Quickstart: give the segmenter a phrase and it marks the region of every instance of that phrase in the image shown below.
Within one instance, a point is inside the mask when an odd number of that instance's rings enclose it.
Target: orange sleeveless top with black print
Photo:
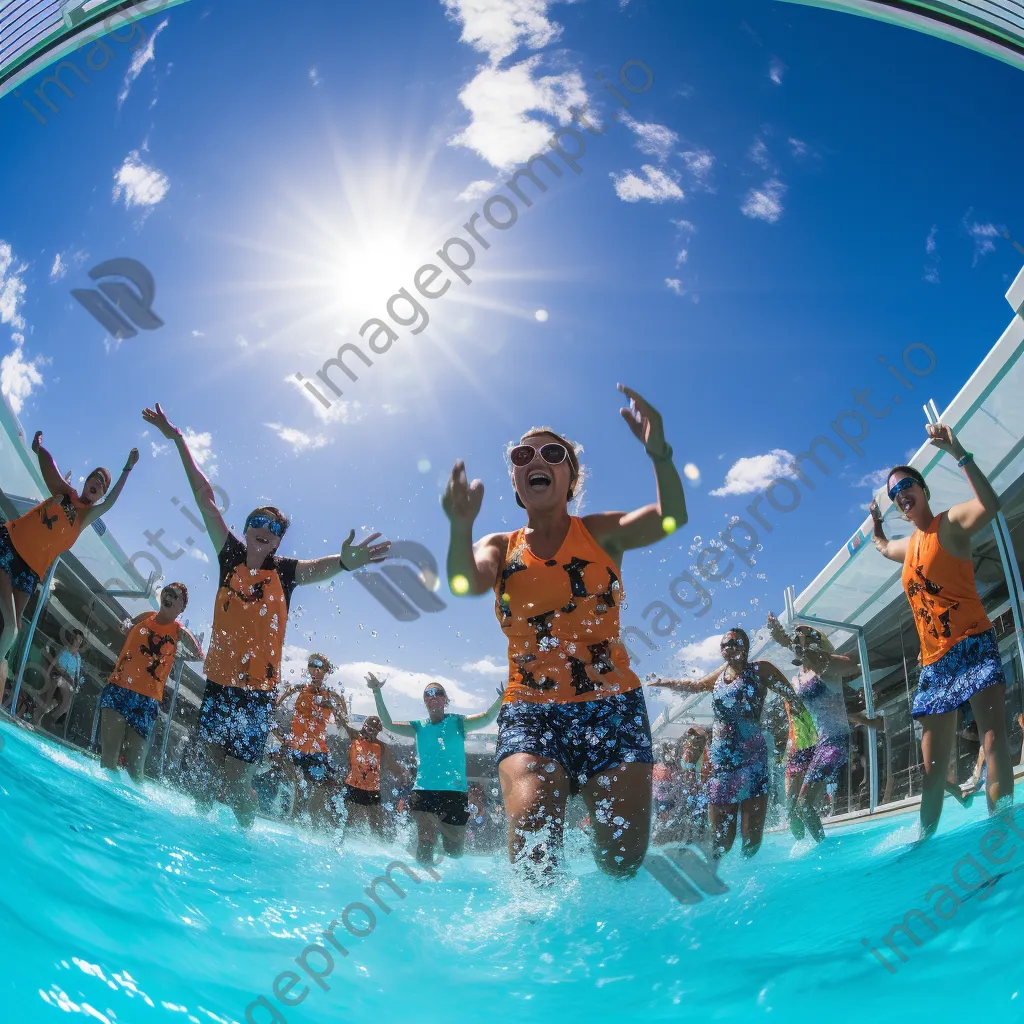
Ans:
[[[76,494],[50,497],[20,517],[6,524],[11,541],[15,550],[36,575],[43,577],[55,559],[72,548],[83,529],[82,513],[89,508],[88,504],[81,502]]]
[[[642,682],[630,668],[628,653],[620,637],[619,607],[624,597],[617,566],[591,535],[579,517],[571,517],[569,530],[556,556],[546,560],[533,555],[525,541],[525,528],[510,534],[504,561],[495,590],[495,613],[508,641],[509,676],[505,702],[574,703],[597,699],[638,689]]]
[[[934,518],[927,530],[916,530],[911,537],[902,573],[902,582],[913,612],[920,641],[922,667],[939,661],[952,647],[968,636],[981,634],[992,628],[977,591],[972,560],[956,558],[944,549],[939,542],[938,531],[942,513]]]

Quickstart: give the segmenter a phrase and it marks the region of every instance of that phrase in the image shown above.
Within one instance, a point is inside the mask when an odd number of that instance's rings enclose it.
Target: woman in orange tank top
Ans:
[[[949,759],[955,735],[957,709],[968,701],[978,723],[988,765],[988,800],[991,813],[1013,798],[1013,775],[1005,719],[1005,684],[995,632],[985,612],[975,584],[970,539],[996,518],[1001,504],[990,483],[948,426],[936,424],[927,426],[932,445],[956,459],[974,493],[973,498],[937,515],[929,508],[930,493],[922,475],[910,466],[897,466],[888,476],[888,497],[915,529],[909,537],[887,540],[877,500],[871,503],[875,547],[886,557],[903,565],[902,578],[921,643],[921,669],[912,709],[913,717],[921,719],[924,778],[920,811],[922,839],[935,832],[941,813]]]
[[[350,738],[349,759],[350,769],[344,785],[344,801],[347,811],[347,828],[368,824],[370,831],[383,838],[385,831],[384,807],[382,803],[381,780],[382,768],[387,768],[404,784],[410,784],[408,773],[391,752],[388,746],[379,739],[383,724],[378,716],[369,716],[364,721],[362,729],[358,731],[342,722]]]
[[[651,546],[687,521],[683,487],[664,436],[661,415],[635,392],[619,384],[631,405],[620,412],[653,463],[658,501],[629,512],[604,512],[580,518],[569,515],[568,503],[581,491],[581,473],[576,446],[548,428],[531,429],[508,453],[513,490],[526,515],[526,526],[509,533],[493,533],[473,544],[473,525],[482,505],[483,487],[479,479],[468,484],[464,463],[456,461],[442,502],[451,524],[447,570],[453,595],[494,593],[496,616],[508,642],[509,671],[504,704],[498,718],[497,760],[509,826],[509,859],[534,863],[545,875],[552,871],[561,847],[565,806],[571,791],[580,790],[594,824],[594,854],[599,867],[609,875],[629,878],[640,868],[650,839],[652,759],[650,727],[640,683],[620,636],[619,609],[624,599],[620,566],[625,551]]]
[[[54,561],[71,548],[83,530],[113,507],[139,457],[139,450],[132,448],[121,475],[112,488],[110,474],[105,468],[94,469],[87,477],[81,494],[67,482],[56,467],[53,457],[41,444],[42,431],[36,431],[31,450],[37,455],[40,471],[50,496],[19,518],[0,525],[0,611],[3,621],[0,637],[0,702],[3,697],[8,675],[7,656],[16,641],[21,618],[29,598]]]

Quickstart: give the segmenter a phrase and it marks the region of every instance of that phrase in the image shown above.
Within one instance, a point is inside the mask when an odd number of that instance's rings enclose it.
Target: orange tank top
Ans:
[[[911,537],[902,573],[902,582],[913,612],[921,646],[921,664],[926,667],[936,662],[965,637],[983,633],[993,627],[977,594],[972,559],[961,560],[948,553],[939,543],[938,530],[943,514],[935,517],[926,531],[917,530]]]
[[[317,691],[310,685],[306,685],[300,692],[297,698],[288,745],[291,749],[304,753],[328,753],[326,732],[329,719],[335,715],[328,696],[324,691]]]
[[[628,653],[620,637],[619,606],[624,597],[616,566],[577,517],[571,517],[568,533],[555,557],[546,560],[535,557],[525,541],[525,528],[510,534],[504,562],[496,587],[495,613],[508,640],[509,679],[504,702],[572,703],[596,699],[640,688],[640,679],[630,670]]]
[[[346,779],[346,784],[355,788],[371,791],[380,791],[381,746],[379,742],[370,742],[358,736],[351,743],[349,751],[350,771]]]
[[[15,551],[39,577],[44,576],[55,559],[72,548],[82,531],[84,522],[81,513],[91,506],[79,500],[77,494],[50,497],[20,517],[6,524]]]
[[[163,698],[164,686],[174,664],[181,625],[175,621],[165,625],[156,623],[156,612],[132,626],[108,682],[159,701]]]

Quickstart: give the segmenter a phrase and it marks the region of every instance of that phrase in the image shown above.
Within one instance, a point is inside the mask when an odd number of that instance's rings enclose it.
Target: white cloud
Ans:
[[[789,137],[788,141],[792,149],[793,156],[797,158],[802,158],[808,154],[810,148],[807,143],[795,138]]]
[[[572,120],[570,108],[587,106],[587,93],[581,76],[576,69],[545,76],[535,75],[542,58],[535,56],[505,69],[489,66],[480,70],[461,92],[459,98],[470,114],[470,124],[450,141],[450,145],[463,146],[475,152],[495,168],[505,169],[526,161],[537,152],[547,149],[554,125],[531,114],[548,115],[564,126]]]
[[[940,279],[939,272],[937,267],[931,266],[933,267],[926,267],[924,273],[923,278],[927,283],[938,284],[940,283]]]
[[[361,404],[358,400],[347,401],[341,401],[329,393],[324,395],[331,404],[327,407],[308,391],[302,382],[297,381],[293,374],[283,379],[292,386],[297,388],[299,393],[309,404],[311,409],[320,421],[327,424],[338,423],[344,424],[358,422],[365,416]],[[322,394],[328,390],[318,380],[313,384]]]
[[[624,114],[618,119],[636,135],[635,145],[644,154],[655,157],[662,163],[668,160],[679,141],[679,136],[666,126],[654,123],[642,123]]]
[[[665,278],[665,285],[677,295],[682,296],[685,292],[682,283],[679,279]]]
[[[769,75],[772,82],[777,85],[781,85],[782,83],[785,70],[785,66],[781,60],[773,57],[770,62]]]
[[[211,558],[202,550],[195,547],[188,548],[188,556],[204,563],[209,563]]]
[[[9,324],[17,331],[25,330],[25,322],[20,312],[26,288],[21,276],[29,265],[17,263],[12,248],[9,243],[0,240],[0,324]]]
[[[68,268],[62,258],[62,254],[58,252],[55,256],[50,272],[50,280],[54,281],[62,279],[66,276]]]
[[[308,78],[314,88],[322,84],[322,79],[320,76],[316,67],[314,65],[308,69]]]
[[[926,252],[930,258],[929,262],[924,269],[924,280],[929,283],[940,284],[938,264],[942,261],[937,252],[937,225],[933,225],[929,234],[926,240]]]
[[[753,219],[760,219],[770,223],[776,223],[781,217],[783,212],[782,199],[786,191],[786,186],[776,178],[767,182],[759,189],[752,189],[748,192],[740,211],[745,215]]]
[[[495,183],[488,180],[478,180],[469,184],[459,195],[457,199],[463,202],[473,202],[489,194],[495,187]]]
[[[372,672],[386,683],[382,692],[393,718],[402,721],[426,716],[422,698],[424,688],[431,683],[441,683],[450,699],[453,711],[475,713],[492,704],[495,694],[479,695],[466,690],[459,682],[444,676],[402,669],[390,664],[362,661],[339,664],[329,678],[329,684],[345,686],[350,702],[350,709],[354,714],[367,715],[376,714],[374,699],[366,684],[365,678],[368,672]],[[299,667],[304,670],[308,655],[304,654]],[[326,657],[331,658],[330,652],[325,650]]]
[[[762,138],[755,138],[747,154],[750,160],[763,169],[768,170],[772,170],[772,163],[767,145]]]
[[[680,266],[688,260],[688,250],[684,248],[679,251],[676,258],[676,267]]]
[[[279,438],[292,446],[293,451],[297,453],[310,449],[318,449],[328,444],[328,438],[323,435],[312,436],[297,429],[274,423],[266,423],[265,425],[276,433]]]
[[[678,183],[678,175],[671,171],[663,171],[651,165],[642,165],[643,179],[630,170],[623,175],[611,174],[616,193],[624,202],[636,202],[644,199],[654,202],[676,201],[684,198],[684,193]]]
[[[937,231],[937,225],[933,225],[926,241],[926,252],[930,255],[935,253],[937,249],[936,239]]]
[[[696,149],[685,151],[682,155],[685,165],[699,186],[707,188],[709,179],[714,166],[715,158],[707,148],[700,147]]]
[[[169,452],[170,448],[170,443],[159,443],[151,440],[151,454],[153,458],[158,457]]]
[[[169,23],[166,18],[153,32],[148,38],[146,46],[135,50],[132,61],[126,74],[121,92],[117,100],[117,106],[119,110],[130,93],[131,86],[139,76],[147,63],[154,59],[154,50],[156,38]]]
[[[974,249],[972,266],[976,266],[982,257],[995,250],[995,244],[992,240],[1001,235],[1001,230],[991,223],[982,224],[976,221],[969,222],[974,209],[970,209],[964,217],[963,222],[964,227],[974,244]]]
[[[47,361],[41,356],[29,361],[25,360],[21,343],[22,335],[15,335],[16,343],[14,349],[0,361],[0,391],[6,396],[12,410],[18,414],[35,387],[43,384],[43,379],[38,367]]]
[[[793,477],[792,465],[795,457],[785,449],[773,449],[768,454],[742,458],[736,461],[727,473],[725,482],[722,487],[710,492],[713,496],[743,495],[763,490],[777,479]]]
[[[675,659],[686,670],[693,672],[693,678],[707,674],[720,666],[723,662],[720,648],[720,644],[723,634],[710,636],[700,641],[682,646],[676,652]]]
[[[859,488],[869,488],[876,489],[882,487],[887,481],[889,472],[889,468],[881,468],[864,475],[851,486]]]
[[[208,475],[215,475],[217,470],[214,453],[212,447],[212,436],[210,432],[196,433],[190,428],[186,428],[183,432],[183,437],[197,465],[205,469]]]
[[[548,9],[552,6],[551,0],[442,0],[448,14],[462,25],[461,41],[488,55],[492,63],[498,63],[524,45],[533,50],[544,48],[559,38],[563,27],[547,18]]]
[[[116,173],[112,199],[116,203],[123,195],[126,209],[135,206],[153,206],[162,201],[170,187],[169,179],[164,174],[141,161],[138,151],[132,151]]]
[[[475,662],[463,664],[460,669],[465,672],[498,677],[507,677],[509,672],[509,668],[507,663],[499,663],[494,660],[490,654]]]
[[[697,233],[697,226],[692,222],[686,219],[674,220],[669,221],[681,232],[685,232],[691,235]]]

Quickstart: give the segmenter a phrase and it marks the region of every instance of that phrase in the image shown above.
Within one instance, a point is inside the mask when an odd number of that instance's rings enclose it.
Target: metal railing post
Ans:
[[[42,581],[41,588],[31,622],[25,635],[23,648],[16,677],[12,699],[11,710],[12,718],[17,719],[17,704],[32,643],[42,611],[48,600],[51,583],[57,567],[56,559]]]
[[[173,721],[173,717],[179,692],[185,662],[184,658],[181,658],[175,679],[165,727],[165,732],[162,742],[158,773],[158,777],[162,779],[164,775],[166,754]]]
[[[999,512],[993,524],[993,531],[1008,586],[1011,608],[1015,629],[1017,646],[1022,672],[1024,672],[1024,618],[1022,614],[1021,601],[1024,594],[1019,565],[1016,559],[1008,524],[1003,513]]]

